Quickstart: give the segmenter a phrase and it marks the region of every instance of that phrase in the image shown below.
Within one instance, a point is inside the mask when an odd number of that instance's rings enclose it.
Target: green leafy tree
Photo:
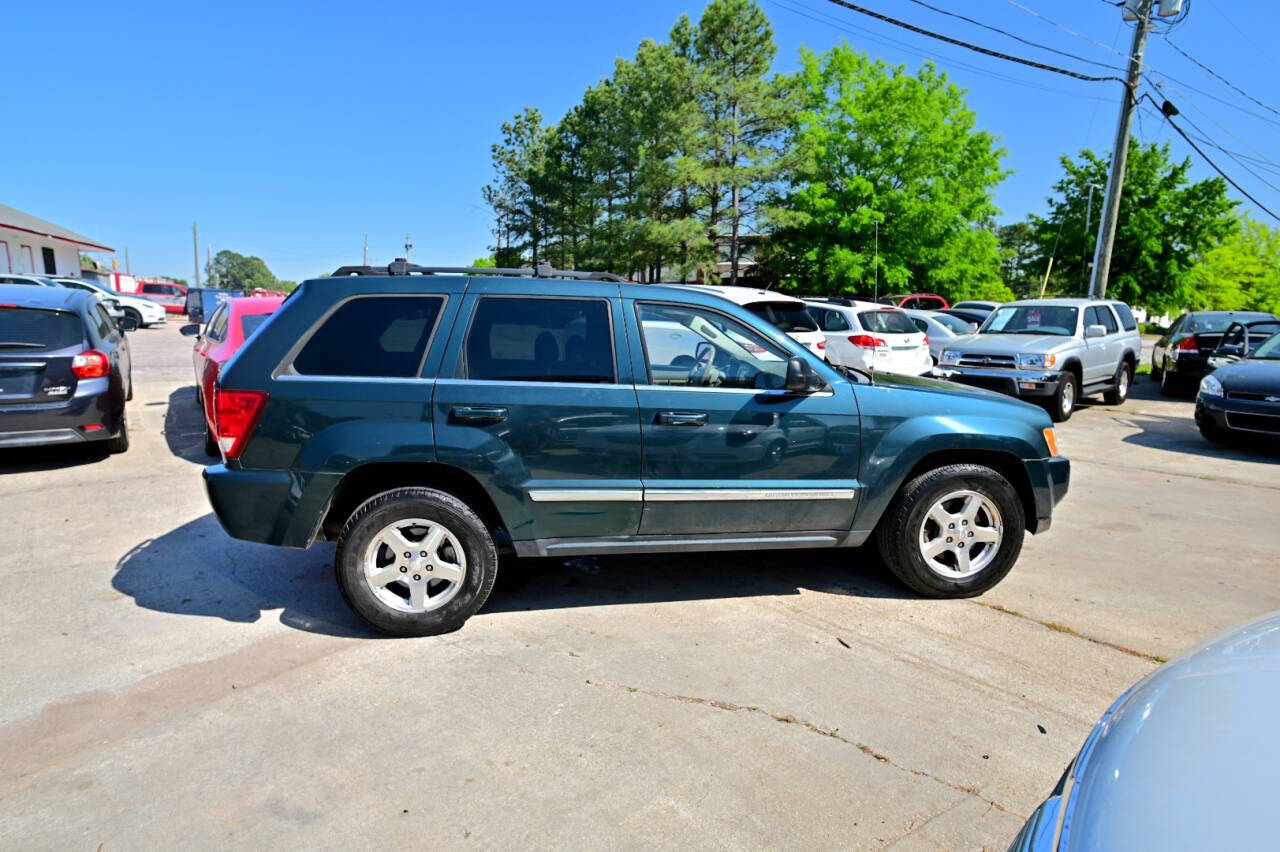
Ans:
[[[878,281],[881,290],[933,291],[953,299],[984,297],[1002,299],[1012,296],[1000,277],[1000,247],[989,221],[996,213],[992,191],[1006,174],[999,165],[1004,152],[989,133],[979,130],[961,91],[928,62],[915,73],[874,60],[844,44],[822,55],[803,50],[800,77],[802,105],[794,138],[798,166],[770,214],[775,230],[770,262],[779,275],[804,291],[833,294],[870,292]]]
[[[1194,302],[1197,282],[1193,271],[1197,261],[1238,227],[1225,181],[1217,177],[1193,183],[1189,178],[1190,158],[1174,163],[1168,145],[1145,145],[1131,139],[1106,295],[1160,312],[1181,310]],[[1092,260],[1102,194],[1095,189],[1090,227],[1086,230],[1089,186],[1105,187],[1110,166],[1109,158],[1084,149],[1074,161],[1065,156],[1060,160],[1065,174],[1054,185],[1047,218],[1032,217],[1041,260],[1046,261],[1057,244],[1049,290],[1064,295],[1085,295],[1089,284],[1085,272]]]
[[[492,146],[491,153],[497,180],[483,191],[484,198],[494,212],[502,232],[508,236],[506,245],[499,245],[496,251],[499,255],[530,250],[535,265],[542,260],[541,251],[549,231],[546,198],[548,179],[547,153],[553,131],[543,123],[541,113],[535,108],[528,107],[501,126],[502,141]]]
[[[997,227],[996,233],[999,246],[1001,273],[1004,284],[1017,298],[1038,295],[1042,271],[1037,267],[1038,253],[1034,229],[1030,222],[1017,222]]]
[[[1187,306],[1192,309],[1249,310],[1280,312],[1280,232],[1244,214],[1239,220],[1239,227],[1218,244],[1206,251],[1199,259],[1191,273],[1193,292]]]
[[[276,289],[278,282],[263,260],[255,256],[245,256],[230,250],[220,250],[206,266],[206,278],[210,286],[234,289],[251,289],[255,288]]]

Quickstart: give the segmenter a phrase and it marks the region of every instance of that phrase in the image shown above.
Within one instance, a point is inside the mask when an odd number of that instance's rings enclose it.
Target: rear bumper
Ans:
[[[339,479],[338,475],[296,473],[287,471],[230,469],[224,463],[205,467],[203,474],[207,493],[213,512],[226,532],[233,538],[287,547],[305,548],[314,540]]]
[[[1063,456],[1043,459],[1026,461],[1025,465],[1032,487],[1035,509],[1035,518],[1027,518],[1027,529],[1034,534],[1045,532],[1050,528],[1053,509],[1059,503],[1069,490],[1070,476],[1070,461]]]
[[[941,367],[936,371],[947,379],[969,385],[995,391],[1017,397],[1046,397],[1056,395],[1062,376],[1061,372],[1049,370],[988,369],[964,367]]]
[[[1201,378],[1212,370],[1208,363],[1207,359],[1196,352],[1181,352],[1175,357],[1169,358],[1164,369],[1171,376],[1176,375],[1185,379],[1189,382]]]
[[[21,447],[58,444],[86,443],[110,439],[118,433],[123,412],[123,394],[112,388],[110,378],[80,380],[73,396],[63,401],[0,405],[0,447]]]

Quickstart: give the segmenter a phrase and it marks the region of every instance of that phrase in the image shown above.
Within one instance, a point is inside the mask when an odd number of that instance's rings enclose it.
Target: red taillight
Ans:
[[[927,335],[925,335],[923,339],[923,344],[926,348],[929,344],[929,339]]]
[[[103,353],[96,350],[88,350],[73,357],[71,365],[73,374],[79,379],[106,377],[110,371],[109,358]]]
[[[267,392],[225,390],[215,386],[213,399],[215,428],[218,442],[225,458],[234,459],[239,457],[255,427],[268,399]]]
[[[826,346],[825,340],[821,340],[816,342],[816,349],[820,350],[824,350]]]
[[[850,343],[859,348],[887,348],[887,342],[883,339],[870,335],[860,334],[858,335],[851,335],[848,339]]]
[[[1199,347],[1194,337],[1187,337],[1179,342],[1176,348],[1182,351],[1198,351]]]

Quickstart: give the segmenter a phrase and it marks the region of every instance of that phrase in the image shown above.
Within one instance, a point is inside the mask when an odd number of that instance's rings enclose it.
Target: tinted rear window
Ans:
[[[914,334],[919,332],[906,314],[896,310],[872,310],[859,313],[860,322],[865,331],[900,334]]]
[[[409,296],[377,297],[370,296],[354,298],[340,306],[311,337],[293,361],[294,371],[304,375],[405,378],[418,376],[428,342],[441,310],[443,299],[437,296]]]
[[[254,314],[244,315],[240,318],[242,334],[246,339],[263,324],[270,315],[265,313],[263,314]]]
[[[479,300],[465,342],[465,376],[476,380],[611,383],[615,380],[612,337],[607,302],[595,299],[522,298],[489,298]]]
[[[85,336],[81,318],[77,315],[58,311],[18,308],[0,308],[0,350],[54,350],[81,345]]]
[[[938,314],[932,317],[939,324],[957,334],[967,334],[969,330],[969,324],[955,316],[944,314]]]
[[[784,333],[806,331],[818,331],[817,323],[804,305],[788,302],[752,303],[746,306],[747,310],[770,323]]]
[[[1127,331],[1131,331],[1137,329],[1137,322],[1128,306],[1122,303],[1112,303],[1113,308],[1120,319],[1123,329]]]

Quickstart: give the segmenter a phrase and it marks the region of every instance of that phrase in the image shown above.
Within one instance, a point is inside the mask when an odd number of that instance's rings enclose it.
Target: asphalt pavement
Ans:
[[[1004,583],[978,600],[942,602],[916,599],[891,580],[873,550],[516,561],[506,564],[490,604],[458,633],[416,641],[373,637],[343,604],[332,577],[332,544],[288,551],[228,539],[210,513],[198,473],[206,458],[191,376],[190,342],[171,325],[130,334],[136,360],[132,449],[121,457],[56,449],[0,453],[0,575],[7,589],[0,612],[0,847],[30,849],[305,847],[831,848],[1002,849],[1051,787],[1101,713],[1123,689],[1179,650],[1245,619],[1279,608],[1280,453],[1207,445],[1191,423],[1191,401],[1163,399],[1145,378],[1124,406],[1087,405],[1057,431],[1060,449],[1073,460],[1073,484],[1048,533],[1029,538],[1021,560]]]

